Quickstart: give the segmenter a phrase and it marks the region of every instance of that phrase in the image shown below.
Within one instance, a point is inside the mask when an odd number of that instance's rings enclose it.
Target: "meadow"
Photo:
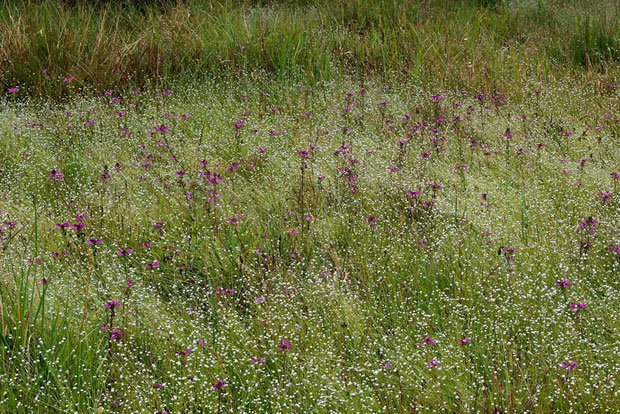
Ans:
[[[0,15],[1,92],[0,105],[0,413],[412,413],[416,412],[575,413],[617,412],[620,407],[620,164],[620,85],[618,5],[611,2],[375,1],[187,2],[92,2],[43,0],[26,4],[10,1]]]

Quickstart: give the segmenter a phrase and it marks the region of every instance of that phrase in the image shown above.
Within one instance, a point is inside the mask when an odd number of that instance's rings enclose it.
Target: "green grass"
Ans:
[[[575,36],[571,39],[570,48],[573,54],[574,61],[583,65],[599,64],[608,61],[620,61],[620,35],[620,27],[617,19],[613,20],[604,19],[592,21],[588,15],[583,20],[582,27]]]
[[[504,2],[359,0],[353,1],[224,2],[190,1],[145,7],[142,2],[77,2],[72,7],[58,1],[42,0],[25,2],[10,1],[0,12],[0,86],[4,89],[19,85],[45,95],[66,93],[67,87],[61,80],[69,75],[76,78],[73,87],[117,88],[153,85],[159,88],[173,79],[218,78],[236,79],[261,70],[277,79],[293,78],[308,83],[351,75],[361,79],[379,76],[386,80],[397,74],[435,82],[438,86],[474,89],[493,89],[497,78],[519,86],[524,78],[535,76],[541,78],[587,69],[617,76],[619,27],[617,4],[603,0],[578,6],[572,2],[524,1]]]
[[[546,412],[615,412],[619,407],[620,211],[620,76],[618,4],[612,1],[513,0],[497,1],[290,0],[272,1],[8,1],[0,11],[0,413],[185,412],[281,413]],[[218,379],[226,383],[224,390],[213,389]]]

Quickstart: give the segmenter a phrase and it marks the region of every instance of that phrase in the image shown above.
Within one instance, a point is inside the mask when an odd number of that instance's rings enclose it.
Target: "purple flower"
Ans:
[[[19,92],[19,87],[11,87],[13,88],[9,88],[8,91],[9,94],[14,94],[18,92]]]
[[[436,344],[436,340],[432,339],[429,335],[426,335],[424,339],[421,343],[418,344],[418,347],[431,346],[437,345]]]
[[[256,358],[252,357],[251,359],[251,363],[254,365],[263,365],[266,361],[267,358],[266,357]]]
[[[588,230],[591,235],[595,235],[595,226],[597,222],[598,224],[598,219],[592,217],[588,217],[587,219],[582,220],[579,224],[580,229]]]
[[[374,216],[367,216],[365,219],[368,224],[369,222],[370,227],[373,227],[377,225],[378,221],[378,217]]]
[[[575,361],[572,361],[568,362],[562,362],[561,361],[560,366],[565,369],[569,372],[572,372],[578,365],[579,364]]]
[[[155,131],[164,135],[168,133],[169,129],[168,125],[162,124],[160,125],[155,126]]]
[[[70,225],[70,228],[73,230],[81,230],[85,229],[85,225],[83,222],[79,221],[76,223],[74,223]],[[64,226],[65,223],[61,224]],[[67,222],[66,224],[68,224]]]
[[[306,149],[302,150],[299,150],[298,153],[299,157],[303,160],[306,160],[310,158],[308,150],[304,150]]]
[[[280,342],[282,343],[278,345],[277,348],[280,351],[287,351],[291,349],[291,344],[288,340],[284,339]]]
[[[17,226],[17,222],[16,220],[10,221],[6,221],[6,220],[2,222],[2,224],[4,227],[8,227],[9,229],[13,229]]]
[[[118,249],[117,252],[118,256],[122,256],[131,255],[132,253],[132,249],[128,248],[126,249]]]
[[[171,90],[167,89],[162,91],[162,95],[167,96],[167,97],[171,96],[172,92]]]
[[[513,255],[517,252],[517,248],[502,248],[501,251],[505,256],[507,260],[507,261],[512,262],[515,260],[515,256]]]
[[[107,168],[107,167],[101,172],[100,177],[101,181],[106,182],[110,180],[111,178],[111,176]]]
[[[109,309],[113,309],[118,307],[121,305],[120,301],[114,300],[109,300],[105,305],[105,307]]]
[[[158,268],[160,264],[158,260],[155,260],[151,263],[147,263],[146,266],[147,269],[151,269]]]
[[[116,341],[120,341],[122,336],[124,333],[123,331],[117,328],[114,328],[111,333],[110,335],[111,339]]]
[[[214,390],[219,392],[223,392],[223,391],[227,385],[224,380],[220,379],[218,379],[218,380],[214,382],[213,389]]]
[[[227,219],[227,222],[234,227],[235,227],[241,222],[244,220],[244,216],[242,215],[236,215],[233,217],[231,217]]]
[[[437,361],[434,359],[430,359],[429,363],[426,364],[427,368],[432,368],[439,367],[441,364]]]
[[[214,296],[221,295],[233,295],[236,293],[236,289],[232,288],[232,289],[219,288],[221,289],[215,289],[215,291]]]
[[[421,190],[419,189],[414,191],[413,190],[409,190],[407,193],[408,196],[414,199],[415,199],[421,195]]]
[[[101,238],[90,238],[87,240],[87,244],[90,245],[101,245],[103,242]]]
[[[227,172],[231,173],[235,173],[240,165],[241,165],[241,162],[232,162],[227,170]]]
[[[574,302],[570,302],[570,304],[569,305],[571,310],[574,311],[578,312],[581,310],[585,310],[587,306],[587,304],[583,301],[578,303]]]
[[[49,181],[52,182],[56,181],[59,182],[63,181],[63,176],[61,171],[59,170],[54,169],[50,171],[49,172]]]
[[[458,344],[461,346],[465,345],[470,343],[471,341],[470,337],[466,337],[462,339],[460,339],[458,340]]]
[[[569,280],[565,279],[561,279],[555,282],[556,286],[558,286],[562,288],[566,288],[571,286],[571,282]]]
[[[35,258],[33,261],[31,258],[27,258],[26,262],[27,264],[32,265],[33,263],[38,265],[39,263],[40,265],[40,258]]]

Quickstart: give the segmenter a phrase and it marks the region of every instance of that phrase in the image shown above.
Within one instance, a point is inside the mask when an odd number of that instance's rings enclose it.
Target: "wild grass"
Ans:
[[[355,0],[351,1],[216,2],[210,1],[165,2],[148,6],[141,2],[65,2],[43,0],[19,2],[9,0],[0,11],[0,86],[4,89],[20,85],[36,93],[60,95],[67,88],[62,79],[74,76],[76,85],[101,88],[145,87],[154,83],[157,90],[173,79],[202,77],[235,79],[262,70],[277,79],[293,78],[308,83],[353,75],[358,78],[380,77],[386,80],[396,73],[434,83],[442,87],[493,89],[498,77],[520,86],[524,78],[556,76],[573,71],[596,70],[606,75],[617,76],[619,26],[617,3],[601,0],[577,8],[573,2],[523,1],[508,2]]]
[[[510,0],[433,1],[351,0],[210,1],[6,0],[0,12],[0,413],[128,412],[179,413],[614,412],[619,408],[620,210],[620,75],[618,4],[612,1]]]
[[[249,81],[185,83],[174,87],[171,94],[116,94],[72,99],[65,104],[14,94],[0,107],[0,208],[2,225],[0,295],[0,407],[2,412],[430,412],[606,412],[618,408],[618,275],[620,270],[619,205],[618,86],[602,89],[584,80],[535,82],[521,98],[481,89],[479,97],[456,90],[439,91],[414,82],[386,85],[373,81],[361,86],[357,80],[319,83],[311,87],[263,79]]]

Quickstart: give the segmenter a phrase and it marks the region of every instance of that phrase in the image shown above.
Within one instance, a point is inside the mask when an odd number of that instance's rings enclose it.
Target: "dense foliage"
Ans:
[[[620,85],[618,3],[605,1],[472,1],[304,0],[273,1],[59,0],[4,1],[0,12],[0,413],[128,412],[168,413],[601,412],[618,412],[620,363]]]
[[[533,77],[541,79],[587,68],[605,76],[620,63],[620,26],[618,1],[569,1],[525,0],[504,2],[439,0],[428,1],[360,0],[223,1],[199,0],[176,2],[138,1],[74,1],[73,7],[57,0],[23,1],[6,0],[7,7],[0,8],[0,85],[3,89],[19,85],[35,94],[56,95],[68,92],[62,79],[73,76],[76,85],[118,89],[149,85],[156,89],[167,87],[172,79],[192,79],[198,76],[237,79],[259,69],[281,80],[293,77],[308,84],[349,75],[361,80],[372,76],[386,79],[398,73],[425,79],[446,88],[466,88],[471,92],[514,84],[523,88],[524,81]]]

